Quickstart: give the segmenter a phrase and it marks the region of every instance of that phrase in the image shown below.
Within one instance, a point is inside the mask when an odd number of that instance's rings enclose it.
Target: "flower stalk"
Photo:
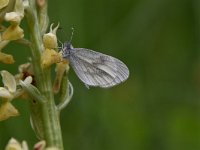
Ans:
[[[50,67],[48,68],[43,68],[41,65],[41,61],[42,53],[45,51],[42,39],[42,32],[40,23],[43,22],[37,17],[42,15],[37,15],[37,12],[38,13],[35,0],[29,0],[29,5],[25,10],[25,12],[28,24],[30,36],[31,43],[32,61],[34,73],[35,78],[37,87],[40,92],[46,99],[43,103],[38,102],[37,99],[31,102],[31,109],[32,113],[31,116],[33,125],[38,129],[43,134],[39,135],[39,137],[46,141],[47,146],[50,147],[56,147],[60,149],[58,150],[63,150],[63,146],[61,130],[59,119],[59,117],[56,106],[54,101],[53,88],[52,90],[51,76],[50,71],[51,71]],[[43,11],[42,10],[43,14],[47,14],[47,13]],[[43,6],[47,7],[47,3]],[[43,18],[48,18],[48,15]]]

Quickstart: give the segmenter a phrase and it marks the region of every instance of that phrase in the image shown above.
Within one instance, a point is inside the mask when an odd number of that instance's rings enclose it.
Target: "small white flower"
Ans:
[[[28,150],[28,146],[25,140],[24,142],[23,140],[22,144],[17,141],[16,139],[12,138],[11,138],[8,143],[5,149],[6,150]]]
[[[0,97],[4,99],[12,99],[13,97],[11,93],[9,92],[10,91],[3,87],[0,87]]]
[[[4,16],[5,21],[12,22],[18,24],[20,23],[21,19],[21,15],[19,13],[15,12],[8,12],[10,13],[6,13],[5,18]]]
[[[16,91],[16,82],[14,76],[7,71],[3,70],[5,71],[1,71],[2,81],[4,85],[4,87],[0,87],[1,91],[0,94],[0,98],[11,100],[13,99],[14,95],[14,94]]]
[[[5,149],[6,150],[22,150],[21,144],[16,140],[13,138],[11,138],[8,143],[8,144]]]
[[[6,70],[2,70],[4,71],[1,71],[2,80],[4,85],[4,87],[0,87],[0,98],[7,100],[10,100],[11,101],[14,97],[15,96],[17,91],[16,90],[17,85],[16,82],[15,77],[7,71]],[[33,77],[29,76],[24,80],[25,84],[30,84],[32,82],[32,78]]]

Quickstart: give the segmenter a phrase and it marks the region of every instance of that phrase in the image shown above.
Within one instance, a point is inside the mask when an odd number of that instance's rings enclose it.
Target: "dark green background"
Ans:
[[[69,39],[71,32],[71,26],[75,28],[73,43],[74,47],[83,47],[88,48],[117,57],[127,64],[130,70],[130,77],[126,82],[118,86],[108,89],[92,88],[88,90],[80,81],[71,69],[69,77],[75,89],[73,99],[69,105],[61,114],[61,120],[65,150],[200,150],[200,144],[200,58],[200,0],[86,0],[63,0],[57,1],[49,0],[49,11],[50,21],[54,23],[60,22],[63,30],[59,31],[58,36],[61,41]],[[0,150],[4,147],[10,137],[14,137],[20,140],[27,140],[30,146],[34,144],[37,140],[30,126],[28,104],[26,101],[18,100],[12,101],[20,111],[21,116],[0,122]],[[16,60],[16,65],[1,65],[0,70],[5,69],[13,73],[17,73],[17,65],[27,61],[27,57],[30,53],[28,49],[22,47],[15,44],[10,44],[4,51],[13,54]]]

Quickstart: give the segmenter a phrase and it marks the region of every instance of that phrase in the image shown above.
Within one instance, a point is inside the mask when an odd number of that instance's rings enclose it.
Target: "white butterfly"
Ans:
[[[121,61],[111,56],[106,55],[95,51],[83,48],[73,48],[73,46],[69,43],[65,43],[63,49],[62,48],[63,58],[68,59],[72,67],[77,75],[81,81],[85,83],[88,86],[92,86],[106,88],[111,87],[123,82],[128,78],[129,74],[129,70],[125,64]]]

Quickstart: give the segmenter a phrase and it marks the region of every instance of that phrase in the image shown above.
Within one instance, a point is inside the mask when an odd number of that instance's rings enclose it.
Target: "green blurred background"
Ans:
[[[75,29],[73,40],[74,47],[80,47],[89,48],[118,58],[127,64],[130,70],[130,77],[126,82],[110,89],[91,88],[88,90],[71,69],[69,77],[75,89],[73,99],[69,105],[61,114],[61,120],[65,150],[200,150],[200,48],[200,0],[86,0],[61,0],[57,1],[49,0],[49,11],[50,21],[54,23],[60,22],[62,30],[58,32],[58,36],[61,41],[65,41],[70,38],[72,25]],[[21,116],[0,122],[0,149],[2,149],[10,138],[14,137],[21,141],[26,139],[31,147],[37,140],[30,126],[28,104],[26,101],[18,100],[12,101],[20,111]],[[13,54],[16,60],[16,65],[0,65],[0,70],[5,69],[13,73],[17,73],[17,65],[25,63],[30,54],[29,50],[15,44],[10,44],[4,51]]]

